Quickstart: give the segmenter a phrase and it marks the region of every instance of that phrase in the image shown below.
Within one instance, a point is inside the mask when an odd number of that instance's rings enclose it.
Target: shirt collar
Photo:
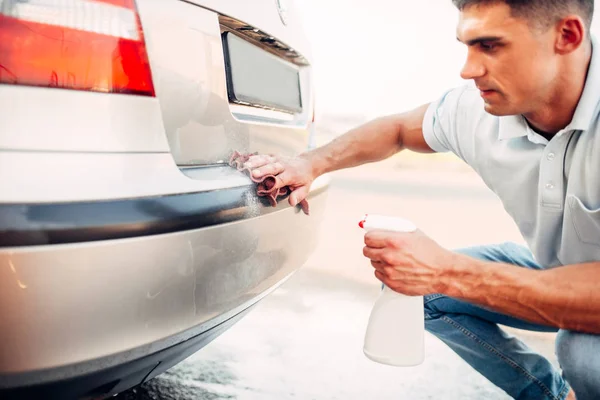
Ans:
[[[592,36],[592,55],[583,92],[577,106],[572,120],[563,130],[587,130],[593,121],[596,113],[596,109],[600,100],[600,46],[594,36]],[[499,139],[501,140],[527,136],[530,138],[538,136],[529,126],[522,115],[499,116]]]
[[[583,93],[580,99],[573,118],[571,122],[566,128],[568,130],[580,130],[585,131],[589,128],[595,116],[598,103],[600,99],[600,48],[594,36],[592,38],[592,56]]]
[[[526,136],[530,128],[522,115],[510,115],[506,116],[502,116],[498,118],[499,122],[499,139],[502,140],[509,139]]]

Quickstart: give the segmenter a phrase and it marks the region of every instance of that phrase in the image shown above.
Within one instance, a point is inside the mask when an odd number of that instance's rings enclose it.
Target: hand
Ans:
[[[244,165],[252,170],[252,177],[259,179],[264,176],[269,175],[275,176],[276,181],[275,188],[290,187],[291,193],[288,200],[291,206],[295,206],[307,198],[312,184],[315,178],[310,161],[302,156],[291,158],[269,155],[256,155],[251,157]]]
[[[364,238],[365,246],[363,250],[364,256],[370,259],[372,265],[375,269],[375,276],[392,290],[406,295],[413,296],[425,295],[435,293],[443,293],[448,286],[447,279],[453,265],[454,253],[443,248],[419,230],[409,233],[404,233],[380,230],[373,230],[366,233]]]

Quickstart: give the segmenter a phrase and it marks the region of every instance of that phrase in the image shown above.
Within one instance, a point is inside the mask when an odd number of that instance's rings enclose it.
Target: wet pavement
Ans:
[[[328,211],[322,226],[321,243],[304,267],[276,291],[266,298],[247,316],[210,344],[180,364],[138,388],[120,394],[116,399],[139,400],[154,399],[193,400],[228,399],[244,400],[317,399],[504,399],[508,397],[475,372],[435,337],[426,334],[426,360],[421,366],[410,368],[398,368],[375,364],[362,354],[362,341],[371,307],[379,293],[379,285],[372,275],[371,267],[362,256],[362,232],[355,224],[365,211],[409,217],[424,231],[447,248],[509,240],[521,241],[520,236],[499,203],[470,170],[443,160],[436,166],[413,160],[409,163],[395,158],[384,163],[336,173],[328,202]],[[553,334],[522,332],[510,329],[534,348],[552,359]]]

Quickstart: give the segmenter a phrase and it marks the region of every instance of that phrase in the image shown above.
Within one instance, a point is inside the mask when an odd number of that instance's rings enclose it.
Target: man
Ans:
[[[451,151],[473,167],[491,189],[498,195],[532,250],[510,243],[493,246],[473,247],[455,253],[442,248],[420,231],[406,234],[375,230],[365,235],[364,255],[371,260],[377,278],[399,293],[424,296],[425,328],[443,341],[473,367],[515,399],[600,399],[600,308],[600,51],[589,35],[594,0],[452,0],[461,12],[457,32],[458,40],[468,46],[468,55],[461,76],[475,84],[450,90],[438,100],[405,113],[378,119],[352,130],[327,145],[290,159],[256,155],[247,162],[255,177],[276,173],[279,186],[288,185],[294,190],[289,200],[293,206],[306,197],[313,179],[324,173],[384,159],[404,149],[420,152]],[[550,362],[501,330],[496,323],[532,330],[558,331],[556,349],[563,375],[553,368]]]

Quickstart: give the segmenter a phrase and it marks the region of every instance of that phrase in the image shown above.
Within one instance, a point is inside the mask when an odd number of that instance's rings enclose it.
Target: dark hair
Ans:
[[[520,17],[528,20],[540,27],[547,28],[561,19],[570,13],[575,13],[582,17],[586,24],[586,27],[589,33],[593,16],[594,8],[594,0],[452,0],[453,4],[461,11],[465,8],[472,5],[481,5],[497,3],[506,3],[511,9],[512,15],[516,17]]]

